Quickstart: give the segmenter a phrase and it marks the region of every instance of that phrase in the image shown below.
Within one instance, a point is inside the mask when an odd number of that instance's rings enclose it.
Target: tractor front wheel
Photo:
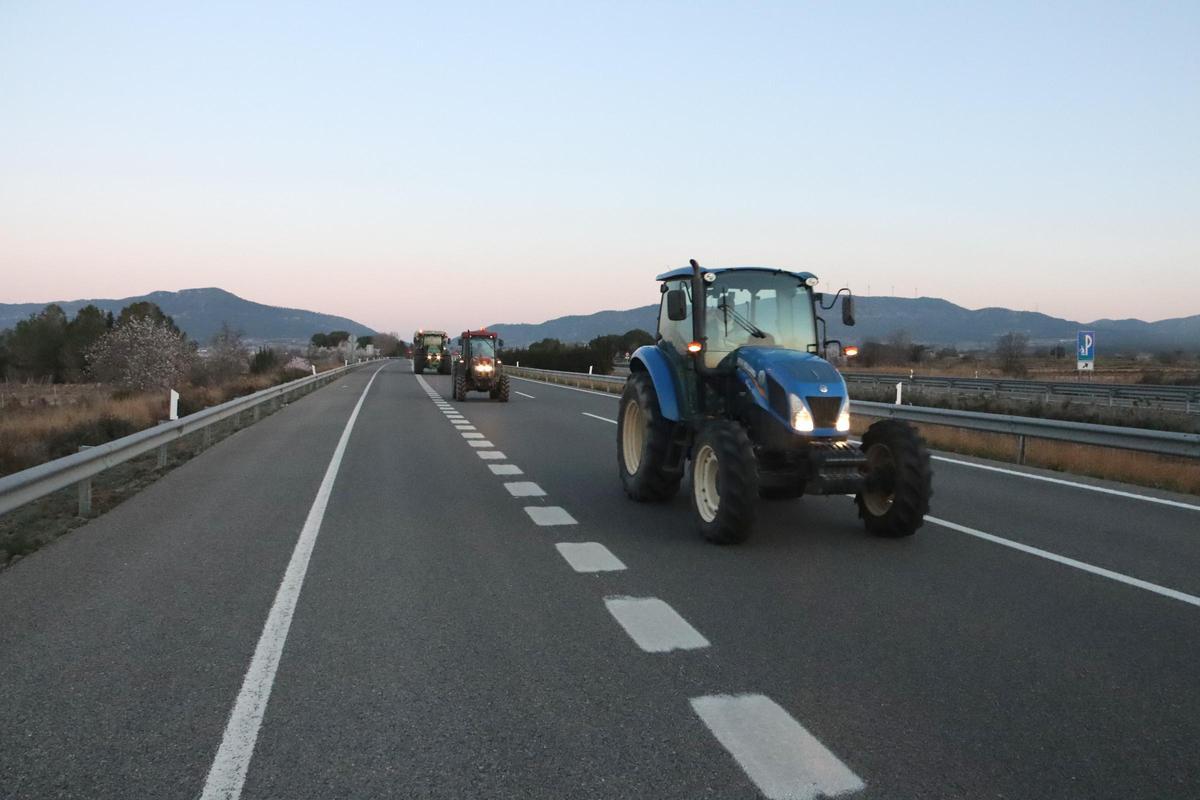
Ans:
[[[617,459],[620,478],[626,494],[636,501],[663,501],[673,497],[678,490],[682,475],[680,465],[671,453],[675,424],[663,416],[653,382],[648,373],[636,372],[627,381],[620,401],[617,431]]]
[[[419,355],[414,358],[413,369],[415,374],[422,374],[425,368],[425,358]]]
[[[464,375],[460,373],[454,377],[453,392],[454,399],[460,402],[464,402],[466,399],[466,383]]]
[[[755,503],[758,493],[758,471],[752,443],[742,424],[728,420],[716,420],[705,425],[694,443],[692,465],[693,508],[699,528],[707,540],[720,544],[734,544],[744,542],[751,532],[755,515]]]
[[[855,498],[859,514],[869,532],[876,535],[895,538],[910,536],[923,524],[932,494],[932,473],[929,454],[924,442],[913,427],[903,421],[881,420],[872,424],[862,437],[862,448],[867,458],[866,486]]]
[[[497,399],[501,402],[508,402],[510,393],[509,379],[507,375],[501,375],[498,380],[497,395]]]
[[[444,357],[439,361],[438,374],[446,375],[451,374],[451,365],[449,357]]]

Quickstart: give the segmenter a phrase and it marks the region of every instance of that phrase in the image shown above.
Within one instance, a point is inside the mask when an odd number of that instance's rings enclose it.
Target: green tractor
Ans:
[[[842,294],[842,324],[854,325],[853,296],[843,288],[828,301],[813,290],[818,280],[812,273],[761,267],[706,269],[693,260],[687,267],[660,274],[661,292],[657,344],[640,347],[630,359],[630,374],[621,397],[617,433],[619,475],[626,494],[636,501],[665,501],[677,492],[690,465],[693,515],[704,537],[718,544],[740,543],[750,536],[758,499],[796,498],[804,494],[852,495],[868,532],[887,537],[911,536],[923,523],[933,491],[929,452],[914,428],[899,420],[878,420],[864,432],[861,445],[850,443],[850,402],[843,376],[821,355],[840,342],[817,336],[825,324],[818,311],[831,309]]]
[[[467,392],[487,392],[491,399],[508,402],[510,393],[508,376],[504,374],[503,365],[498,356],[498,348],[503,346],[503,341],[498,339],[496,333],[483,330],[473,331],[464,331],[458,341],[461,352],[453,367],[453,398],[458,401],[465,401]]]
[[[449,335],[443,331],[427,331],[419,330],[413,336],[413,369],[416,374],[421,374],[429,367],[435,369],[438,374],[446,375],[451,373],[451,355],[449,351]]]

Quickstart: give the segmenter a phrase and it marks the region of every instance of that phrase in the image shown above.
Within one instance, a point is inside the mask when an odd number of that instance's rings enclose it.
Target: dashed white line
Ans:
[[[604,602],[608,610],[642,651],[657,653],[708,647],[711,643],[665,602],[657,598],[607,597]]]
[[[931,516],[925,516],[926,521],[946,528],[1020,551],[1151,592],[1196,606],[1200,606],[1200,597],[1189,594],[1155,584],[1031,546]]]
[[[482,448],[490,448],[495,446],[492,442],[485,440],[471,440],[467,442],[471,447]]]
[[[574,525],[578,522],[563,508],[556,506],[528,506],[524,509],[534,523],[540,526],[551,526]]]
[[[717,739],[734,758],[763,794],[772,800],[809,800],[820,796],[831,797],[864,789],[864,782],[779,705],[764,695],[712,695],[691,699],[692,708]]]
[[[516,465],[512,464],[497,464],[493,465],[488,465],[493,474],[498,475],[520,475],[524,472]]]
[[[590,417],[602,421],[608,422],[613,424],[617,424],[616,420],[611,419],[601,416],[587,412],[580,412],[585,416]]]
[[[526,482],[507,482],[503,485],[513,497],[539,497],[547,495],[545,492],[537,483],[525,481]]]
[[[471,431],[476,430],[475,426],[465,422],[455,422],[454,426],[457,430],[464,431]]]
[[[480,439],[484,438],[484,434],[479,432],[462,431],[461,436],[465,439]]]
[[[490,451],[478,451],[477,453],[480,458],[486,460],[503,460],[507,458],[505,454],[501,451],[495,450]]]
[[[380,367],[371,377],[347,420],[292,553],[228,721],[217,753],[208,773],[201,796],[201,800],[236,800],[241,794],[274,680],[309,563],[335,481],[357,418],[375,378],[384,367]]]
[[[626,566],[602,544],[594,542],[572,543],[556,543],[556,548],[574,570],[583,573],[626,570]]]
[[[517,394],[530,399],[536,399],[535,396],[516,390],[512,390]]]

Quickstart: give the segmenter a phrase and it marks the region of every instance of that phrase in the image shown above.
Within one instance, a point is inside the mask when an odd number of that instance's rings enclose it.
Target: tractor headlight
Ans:
[[[475,366],[477,372],[485,373],[489,373],[493,371],[493,366],[489,364],[479,364]]]
[[[790,414],[792,427],[799,432],[810,432],[814,431],[814,421],[811,413],[808,408],[799,397],[792,395],[790,398]]]
[[[843,403],[836,422],[836,430],[839,432],[849,432],[850,428],[850,418],[849,403],[848,398]]]

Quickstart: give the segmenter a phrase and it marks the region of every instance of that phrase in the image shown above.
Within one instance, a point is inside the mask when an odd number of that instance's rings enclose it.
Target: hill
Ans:
[[[313,333],[335,330],[345,330],[356,336],[373,334],[370,328],[347,318],[299,309],[271,306],[247,300],[219,288],[200,288],[171,292],[161,291],[139,296],[116,299],[85,299],[55,302],[71,317],[82,307],[91,304],[114,314],[133,302],[148,301],[157,304],[190,337],[201,342],[207,342],[226,322],[249,339],[276,342],[307,342]],[[16,322],[42,310],[48,303],[0,304],[0,330],[12,327]]]
[[[829,337],[857,343],[870,339],[885,340],[897,331],[908,331],[913,341],[935,345],[952,345],[962,348],[988,348],[1006,331],[1024,332],[1034,344],[1047,344],[1065,340],[1073,343],[1078,330],[1095,330],[1100,347],[1105,350],[1193,350],[1200,346],[1200,315],[1150,322],[1135,319],[1082,322],[1057,318],[1041,313],[1000,308],[968,309],[939,298],[864,297],[856,297],[857,326],[849,330],[842,327],[838,308],[824,313],[829,321]],[[585,342],[597,336],[639,328],[654,332],[659,307],[652,305],[621,311],[601,311],[594,314],[560,317],[536,324],[496,324],[489,327],[499,332],[509,346],[520,347],[544,338],[556,338],[566,342]]]

